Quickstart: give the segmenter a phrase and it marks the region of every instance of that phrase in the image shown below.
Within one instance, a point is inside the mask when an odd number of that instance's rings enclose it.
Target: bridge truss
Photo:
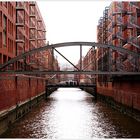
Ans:
[[[24,53],[13,58],[1,65],[0,66],[0,74],[19,74],[38,75],[53,75],[53,77],[58,74],[76,74],[97,75],[140,75],[140,71],[118,71],[120,70],[114,71],[112,69],[112,58],[111,53],[112,51],[116,51],[122,54],[126,55],[131,55],[132,57],[137,59],[140,60],[140,53],[139,53],[132,51],[129,50],[122,47],[109,45],[92,42],[64,42],[66,43],[62,43],[47,45],[43,47],[37,48],[36,48]],[[76,69],[73,71],[67,71],[49,70],[42,69],[30,70],[26,69],[27,63],[26,58],[33,54],[43,51],[48,50],[48,49],[53,51],[55,51],[60,55],[74,67]],[[82,65],[82,47],[84,46],[89,46],[94,50],[98,48],[101,48],[108,49],[109,54],[108,57],[109,58],[108,65],[109,66],[108,70],[105,71],[96,69],[92,70],[86,70],[86,68],[83,68]],[[80,46],[80,67],[78,67],[75,65],[60,52],[57,49],[57,48],[66,47],[70,46],[72,47],[75,46],[75,47]],[[24,64],[24,68],[21,70],[15,69],[14,66],[15,63],[22,60],[22,61]],[[13,65],[13,69],[11,68]],[[10,66],[10,70],[9,68]]]

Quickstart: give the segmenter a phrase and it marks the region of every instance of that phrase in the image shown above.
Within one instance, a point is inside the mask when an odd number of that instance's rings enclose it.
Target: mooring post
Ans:
[[[96,101],[97,99],[97,86],[94,86],[94,95]]]
[[[45,97],[47,100],[48,94],[48,80],[46,80],[46,84],[45,87],[46,85],[45,91],[46,89],[45,93]]]
[[[48,95],[48,87],[46,87],[45,95],[45,99],[47,99]]]

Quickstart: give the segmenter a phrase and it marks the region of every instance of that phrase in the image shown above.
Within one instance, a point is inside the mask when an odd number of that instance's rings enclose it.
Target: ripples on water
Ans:
[[[117,137],[121,138],[136,137],[140,137],[139,131],[140,129],[140,123],[108,107],[103,103],[94,100],[94,98],[89,94],[79,89],[72,88],[68,89],[64,89],[60,88],[49,96],[47,100],[42,102],[27,115],[22,119],[15,123],[2,137],[17,138],[36,138],[59,139],[76,139],[95,138],[99,137],[104,138],[110,138]]]

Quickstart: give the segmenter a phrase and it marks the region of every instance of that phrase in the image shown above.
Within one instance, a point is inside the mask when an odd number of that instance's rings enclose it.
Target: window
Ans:
[[[10,8],[11,10],[11,5],[9,1],[8,3],[8,14],[11,14]]]
[[[139,36],[140,34],[140,29],[137,29],[137,36]]]
[[[129,29],[127,31],[127,36],[130,37],[132,36],[132,31],[133,30]]]
[[[0,32],[0,48],[2,48],[2,32]]]
[[[8,52],[10,52],[10,39],[8,37]]]
[[[12,7],[11,11],[12,9],[11,14],[13,15],[11,15],[13,18],[14,14],[14,7],[12,5]]]
[[[137,18],[140,17],[140,9],[136,9],[137,14]]]
[[[3,4],[7,9],[7,2],[3,2]]]
[[[8,39],[8,52],[13,53],[13,41],[10,39]]]
[[[0,10],[0,26],[2,26],[2,12]]]
[[[2,64],[2,54],[0,52],[0,64]]]
[[[5,55],[3,55],[3,62],[4,64],[7,60],[7,56]]]
[[[13,27],[14,27],[12,23],[11,32],[12,36],[13,34]]]
[[[6,47],[7,41],[7,19],[5,15],[3,17],[3,22],[4,26],[3,31],[3,46]]]
[[[10,20],[6,21],[8,22],[8,33],[10,33]]]

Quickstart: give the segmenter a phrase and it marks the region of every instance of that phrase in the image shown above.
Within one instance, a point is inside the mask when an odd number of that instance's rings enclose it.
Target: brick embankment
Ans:
[[[14,122],[23,116],[30,111],[32,107],[38,103],[38,102],[44,98],[45,98],[45,79],[41,78],[34,77],[28,76],[6,76],[6,75],[0,77],[0,134],[1,134],[7,130],[10,124]]]
[[[109,105],[114,108],[125,114],[130,115],[128,116],[132,117],[137,120],[140,121],[140,81],[117,81],[113,83],[112,82],[108,82],[108,84],[106,84],[106,87],[103,83],[101,86],[98,82],[97,84],[97,100],[101,100]],[[93,89],[89,88],[83,89],[88,92],[94,96],[94,92]]]
[[[140,82],[138,81],[118,81],[120,82],[108,83],[108,86],[101,86],[98,84],[97,83],[97,88],[98,98],[103,99],[103,101],[107,102],[108,103],[113,107],[122,112],[140,121],[140,90],[139,85],[140,87]]]

